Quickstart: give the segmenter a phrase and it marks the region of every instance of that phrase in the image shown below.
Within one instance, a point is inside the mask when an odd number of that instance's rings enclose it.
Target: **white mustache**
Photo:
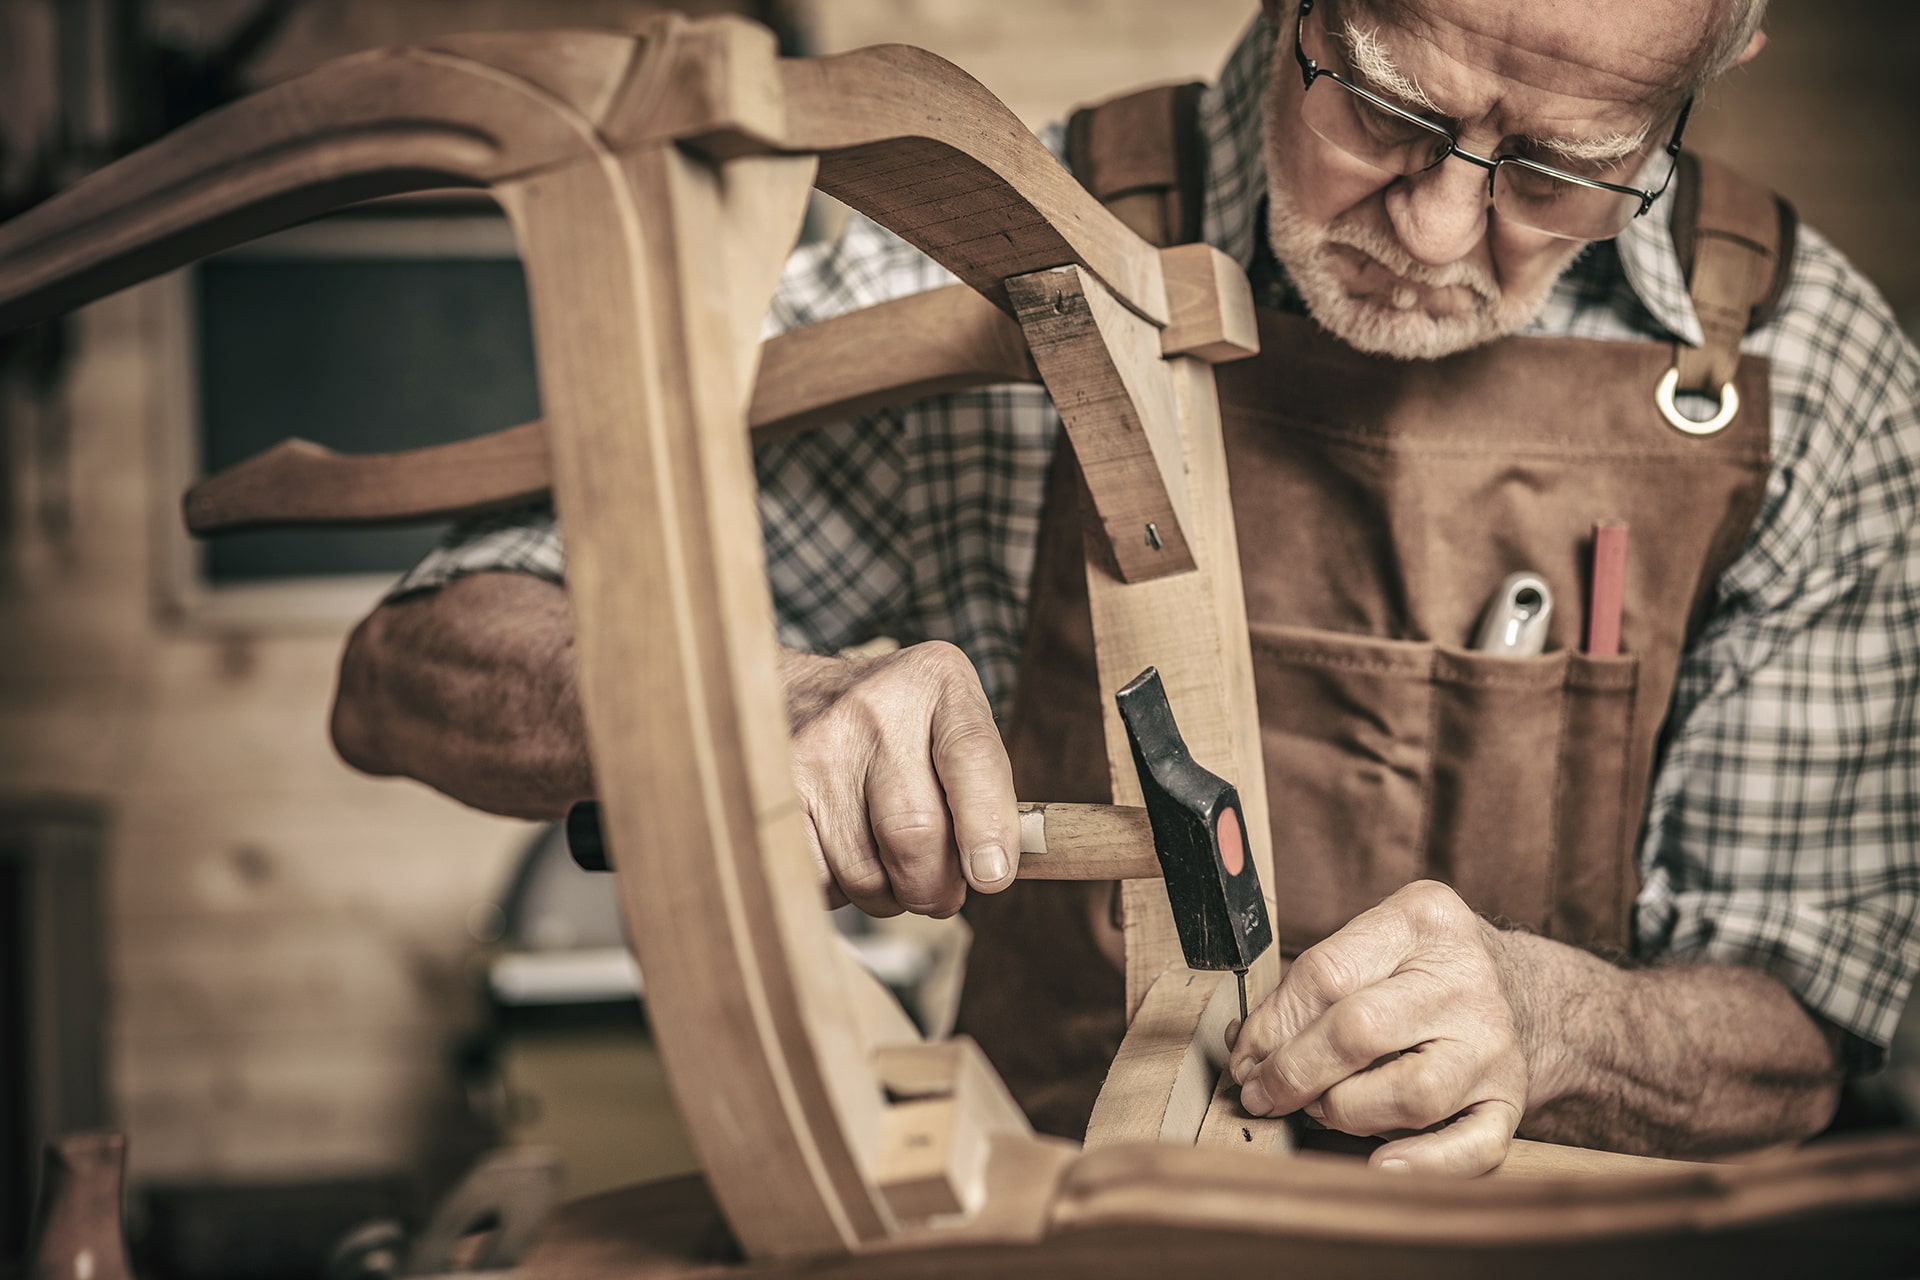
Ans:
[[[1371,225],[1355,221],[1329,227],[1325,233],[1327,243],[1353,248],[1372,258],[1391,273],[1410,283],[1433,287],[1464,287],[1487,304],[1497,304],[1501,293],[1486,271],[1476,264],[1460,260],[1435,268],[1411,259],[1393,236]]]

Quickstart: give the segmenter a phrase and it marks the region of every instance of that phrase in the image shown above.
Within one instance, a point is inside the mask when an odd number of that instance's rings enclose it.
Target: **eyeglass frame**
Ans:
[[[1660,188],[1653,192],[1573,174],[1517,155],[1481,157],[1460,149],[1456,134],[1442,126],[1394,104],[1331,69],[1324,68],[1304,53],[1304,19],[1314,8],[1317,0],[1302,0],[1297,13],[1294,55],[1302,74],[1303,94],[1310,91],[1315,81],[1324,76],[1373,105],[1447,142],[1447,149],[1416,173],[1427,173],[1454,156],[1487,170],[1488,200],[1494,200],[1496,180],[1500,164],[1515,164],[1545,176],[1582,186],[1639,198],[1640,205],[1628,222],[1643,216],[1669,187],[1677,170],[1682,137],[1695,99],[1690,93],[1683,103],[1665,151],[1672,162]],[[1362,163],[1369,163],[1364,157],[1353,156]]]

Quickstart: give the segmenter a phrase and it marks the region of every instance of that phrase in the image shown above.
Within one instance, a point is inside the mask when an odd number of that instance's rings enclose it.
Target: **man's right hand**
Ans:
[[[1012,884],[1018,855],[1017,816],[1010,765],[975,671],[958,648],[934,641],[874,659],[837,659],[783,651],[779,670],[787,694],[796,784],[808,815],[810,840],[829,902],[851,901],[873,914],[952,915],[964,900],[966,884],[991,893]],[[553,821],[594,790],[574,676],[570,611],[562,587],[522,573],[483,573],[459,579],[436,591],[381,605],[355,632],[344,655],[333,729],[342,758],[370,774],[413,776],[470,805],[517,817]]]
[[[959,911],[969,884],[982,892],[998,892],[1014,882],[1018,859],[1018,817],[1010,764],[976,672],[959,648],[930,641],[876,659],[834,659],[786,652],[780,663],[791,715],[794,779],[808,819],[808,835],[830,906],[849,901],[873,916],[890,916],[905,911],[943,919]]]

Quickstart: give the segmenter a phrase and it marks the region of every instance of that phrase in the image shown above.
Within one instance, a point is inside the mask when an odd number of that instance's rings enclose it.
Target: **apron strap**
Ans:
[[[1790,277],[1798,217],[1790,203],[1718,162],[1689,151],[1681,154],[1674,194],[1673,238],[1704,339],[1698,348],[1676,342],[1673,366],[1656,391],[1659,405],[1670,424],[1691,434],[1712,435],[1729,423],[1739,408],[1733,385],[1743,336],[1772,316]],[[1144,239],[1161,247],[1198,241],[1201,233],[1205,148],[1199,129],[1198,106],[1204,83],[1155,86],[1074,111],[1067,126],[1067,161],[1076,178],[1099,201]],[[1674,406],[1678,393],[1696,394],[1717,401],[1720,409],[1710,419],[1695,421]]]
[[[1160,247],[1197,242],[1200,238],[1205,154],[1199,132],[1198,103],[1205,84],[1194,83],[1148,88],[1075,111],[1068,121],[1067,162],[1076,179],[1112,213],[1144,239]]]
[[[1729,400],[1742,337],[1772,316],[1790,276],[1797,219],[1790,203],[1722,164],[1692,152],[1682,153],[1675,185],[1674,242],[1704,338],[1699,348],[1676,342],[1674,367],[1661,391],[1665,411],[1675,390],[1721,400],[1722,416],[1730,419],[1734,406]]]

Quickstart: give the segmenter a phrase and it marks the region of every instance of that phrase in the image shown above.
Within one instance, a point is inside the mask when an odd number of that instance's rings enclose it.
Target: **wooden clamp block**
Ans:
[[[1191,523],[1176,396],[1161,350],[1159,329],[1129,311],[1081,267],[1070,265],[1009,278],[1005,286],[1044,382],[1052,394],[1085,477],[1097,521],[1123,582],[1140,582],[1193,570],[1196,562],[1187,538]]]
[[[1215,365],[1257,355],[1259,344],[1256,316],[1248,280],[1234,260],[1208,244],[1186,244],[1163,249],[1160,256],[1170,312],[1168,325],[1161,332],[1161,352],[1166,356],[1187,355]]]
[[[975,1042],[959,1035],[941,1042],[886,1046],[874,1051],[875,1071],[891,1102],[883,1124],[880,1155],[875,1164],[875,1181],[893,1213],[905,1222],[970,1215],[983,1205],[993,1135],[1002,1134],[1031,1135],[1029,1123]]]

